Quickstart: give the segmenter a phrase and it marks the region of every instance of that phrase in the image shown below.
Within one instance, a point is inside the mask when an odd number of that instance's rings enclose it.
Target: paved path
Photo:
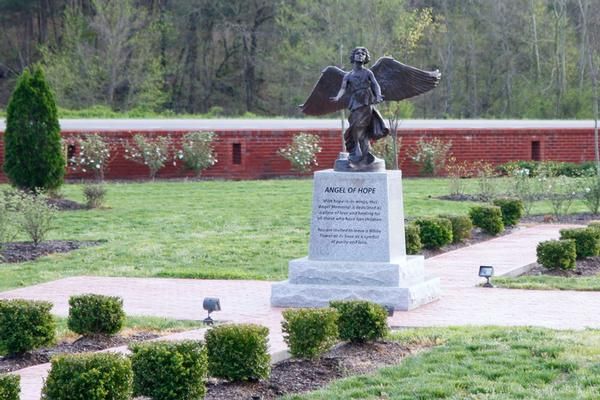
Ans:
[[[493,265],[497,275],[508,274],[535,261],[535,248],[538,242],[558,237],[558,231],[565,225],[538,225],[486,242],[449,252],[426,260],[426,274],[441,277],[443,291],[441,300],[408,312],[397,312],[390,320],[391,326],[505,325],[532,325],[563,329],[600,328],[600,294],[591,292],[514,290],[476,287],[483,280],[477,276],[479,265]],[[89,277],[74,277],[0,293],[0,298],[25,298],[51,301],[55,305],[53,311],[59,315],[68,315],[68,296],[89,292],[121,296],[127,313],[131,315],[150,315],[181,319],[201,320],[206,316],[202,308],[203,297],[219,297],[223,311],[213,314],[216,320],[224,321],[260,323],[270,328],[270,352],[280,355],[285,349],[281,333],[281,310],[269,306],[270,282],[257,281],[202,280]],[[38,400],[41,386],[49,366],[47,364],[18,371],[22,378],[22,400]],[[172,340],[182,337],[201,338],[205,330],[198,330],[168,337]]]

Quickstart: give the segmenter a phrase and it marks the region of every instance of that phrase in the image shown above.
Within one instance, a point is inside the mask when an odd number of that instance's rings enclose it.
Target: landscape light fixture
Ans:
[[[385,304],[383,306],[387,313],[388,317],[393,317],[394,313],[394,307],[393,305]]]
[[[208,314],[207,318],[203,320],[204,323],[208,325],[213,325],[214,321],[211,317],[210,314],[215,311],[220,311],[221,309],[220,302],[219,298],[212,298],[208,297],[203,299],[203,307],[208,313]]]
[[[493,288],[494,286],[490,283],[490,279],[493,275],[494,270],[492,266],[480,266],[479,269],[479,276],[487,279],[487,282],[482,286],[484,287]]]

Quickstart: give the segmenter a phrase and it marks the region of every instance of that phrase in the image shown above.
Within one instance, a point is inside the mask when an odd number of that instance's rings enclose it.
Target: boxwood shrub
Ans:
[[[451,221],[445,218],[420,218],[414,222],[419,226],[420,232],[420,239],[424,247],[430,249],[438,249],[448,244],[452,243],[453,238],[452,235],[452,225]]]
[[[541,242],[537,245],[536,251],[537,255],[537,262],[545,267],[549,269],[558,269],[569,270],[575,268],[576,252],[576,246],[575,241],[571,239],[565,240],[552,240]]]
[[[205,346],[200,342],[185,341],[181,342],[155,342],[130,345],[132,353],[131,359],[133,372],[133,391],[135,396],[146,396],[156,400],[192,400],[204,398],[206,391],[204,383],[207,373],[207,358]]]
[[[388,333],[389,329],[387,322],[387,311],[383,306],[369,301],[359,300],[346,300],[342,301],[331,301],[329,304],[339,312],[338,325],[340,339],[353,342],[358,342],[373,341],[382,338]]]
[[[292,356],[300,358],[316,358],[328,350],[336,343],[338,336],[338,312],[332,308],[323,308],[319,309],[288,309],[283,312],[284,321],[282,323],[282,327],[285,341],[288,345]]]
[[[582,259],[589,257],[597,256],[600,251],[600,230],[592,228],[577,228],[573,229],[560,229],[560,239],[572,239],[575,241],[576,251],[576,259]]]
[[[423,246],[420,237],[420,229],[418,225],[414,223],[410,223],[405,225],[405,235],[406,253],[410,255],[415,255],[420,253]]]
[[[207,350],[209,375],[227,379],[231,381],[241,381],[265,379],[270,376],[270,358],[267,341],[269,330],[263,326],[251,324],[231,324],[213,327],[205,335]]]
[[[94,294],[74,295],[69,300],[70,310],[69,308],[68,325],[69,329],[79,334],[84,335],[105,334],[110,335],[118,333],[122,329],[125,319],[125,314],[123,308],[123,302],[121,298]]]
[[[89,353],[87,354],[63,355],[52,358],[51,368],[42,391],[42,400],[71,400],[75,399],[96,400],[129,400],[132,394],[132,376],[131,361],[124,355],[108,353]]]
[[[504,224],[503,222],[501,208],[497,206],[474,206],[469,211],[469,215],[472,221],[473,225],[479,227],[485,232],[492,235],[496,235],[504,231]]]
[[[471,219],[467,216],[448,215],[444,215],[440,217],[447,219],[451,222],[452,230],[452,243],[459,243],[471,237],[471,233],[473,226]]]
[[[20,377],[17,375],[0,375],[0,400],[19,400],[20,396]]]
[[[55,339],[55,322],[53,317],[50,313],[53,304],[47,302],[16,299],[14,300],[0,300],[0,354],[18,354],[33,350],[40,347],[52,344]]]
[[[520,220],[523,216],[525,211],[523,202],[519,199],[509,198],[500,198],[494,200],[493,204],[501,208],[502,219],[505,226],[513,226],[518,224]]]

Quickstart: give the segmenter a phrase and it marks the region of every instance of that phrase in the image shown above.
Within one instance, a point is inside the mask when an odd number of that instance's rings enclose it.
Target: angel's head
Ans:
[[[362,64],[366,64],[369,63],[370,59],[370,55],[367,48],[365,47],[357,47],[352,50],[352,51],[350,55],[350,62],[353,63],[357,61],[357,55],[361,54],[365,57],[362,57]]]

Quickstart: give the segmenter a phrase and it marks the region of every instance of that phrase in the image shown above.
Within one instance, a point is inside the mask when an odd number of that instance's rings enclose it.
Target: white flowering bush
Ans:
[[[541,177],[543,183],[542,187],[543,191],[543,197],[549,201],[553,210],[554,214],[558,220],[563,215],[567,214],[573,202],[578,197],[578,190],[576,186],[576,181],[563,175],[556,177]]]
[[[104,181],[104,176],[109,164],[112,160],[112,156],[115,154],[114,147],[101,134],[89,134],[76,139],[68,144],[74,144],[78,150],[77,154],[72,157],[68,160],[70,169],[82,172],[93,172],[96,180],[99,181]]]
[[[398,138],[396,144],[396,148],[394,148],[394,139],[390,134],[384,138],[373,142],[372,147],[373,154],[385,161],[386,169],[392,169],[394,166],[394,158],[397,154],[395,150],[399,153],[399,150],[401,146],[401,138]]]
[[[588,208],[592,214],[597,215],[600,210],[600,178],[593,169],[590,173],[586,174],[580,179],[579,184],[579,189],[581,193],[581,198],[583,202]]]
[[[293,137],[292,143],[286,147],[278,150],[278,154],[289,161],[292,165],[292,169],[301,172],[306,172],[310,170],[312,165],[317,166],[316,154],[320,152],[321,150],[319,137],[316,134],[300,133]]]
[[[148,167],[151,179],[154,180],[158,171],[164,167],[170,156],[172,142],[171,138],[167,136],[149,137],[139,134],[133,136],[132,140],[125,143],[125,158]]]
[[[213,144],[216,137],[215,132],[192,132],[183,136],[181,148],[175,152],[174,166],[178,162],[182,162],[185,168],[189,169],[195,172],[196,176],[199,177],[202,171],[212,166],[218,161],[215,153]]]
[[[445,142],[438,138],[434,138],[427,140],[420,138],[410,154],[410,158],[419,166],[421,174],[425,176],[437,176],[440,172],[444,170],[447,161],[450,155],[450,151],[452,146],[452,141]]]

